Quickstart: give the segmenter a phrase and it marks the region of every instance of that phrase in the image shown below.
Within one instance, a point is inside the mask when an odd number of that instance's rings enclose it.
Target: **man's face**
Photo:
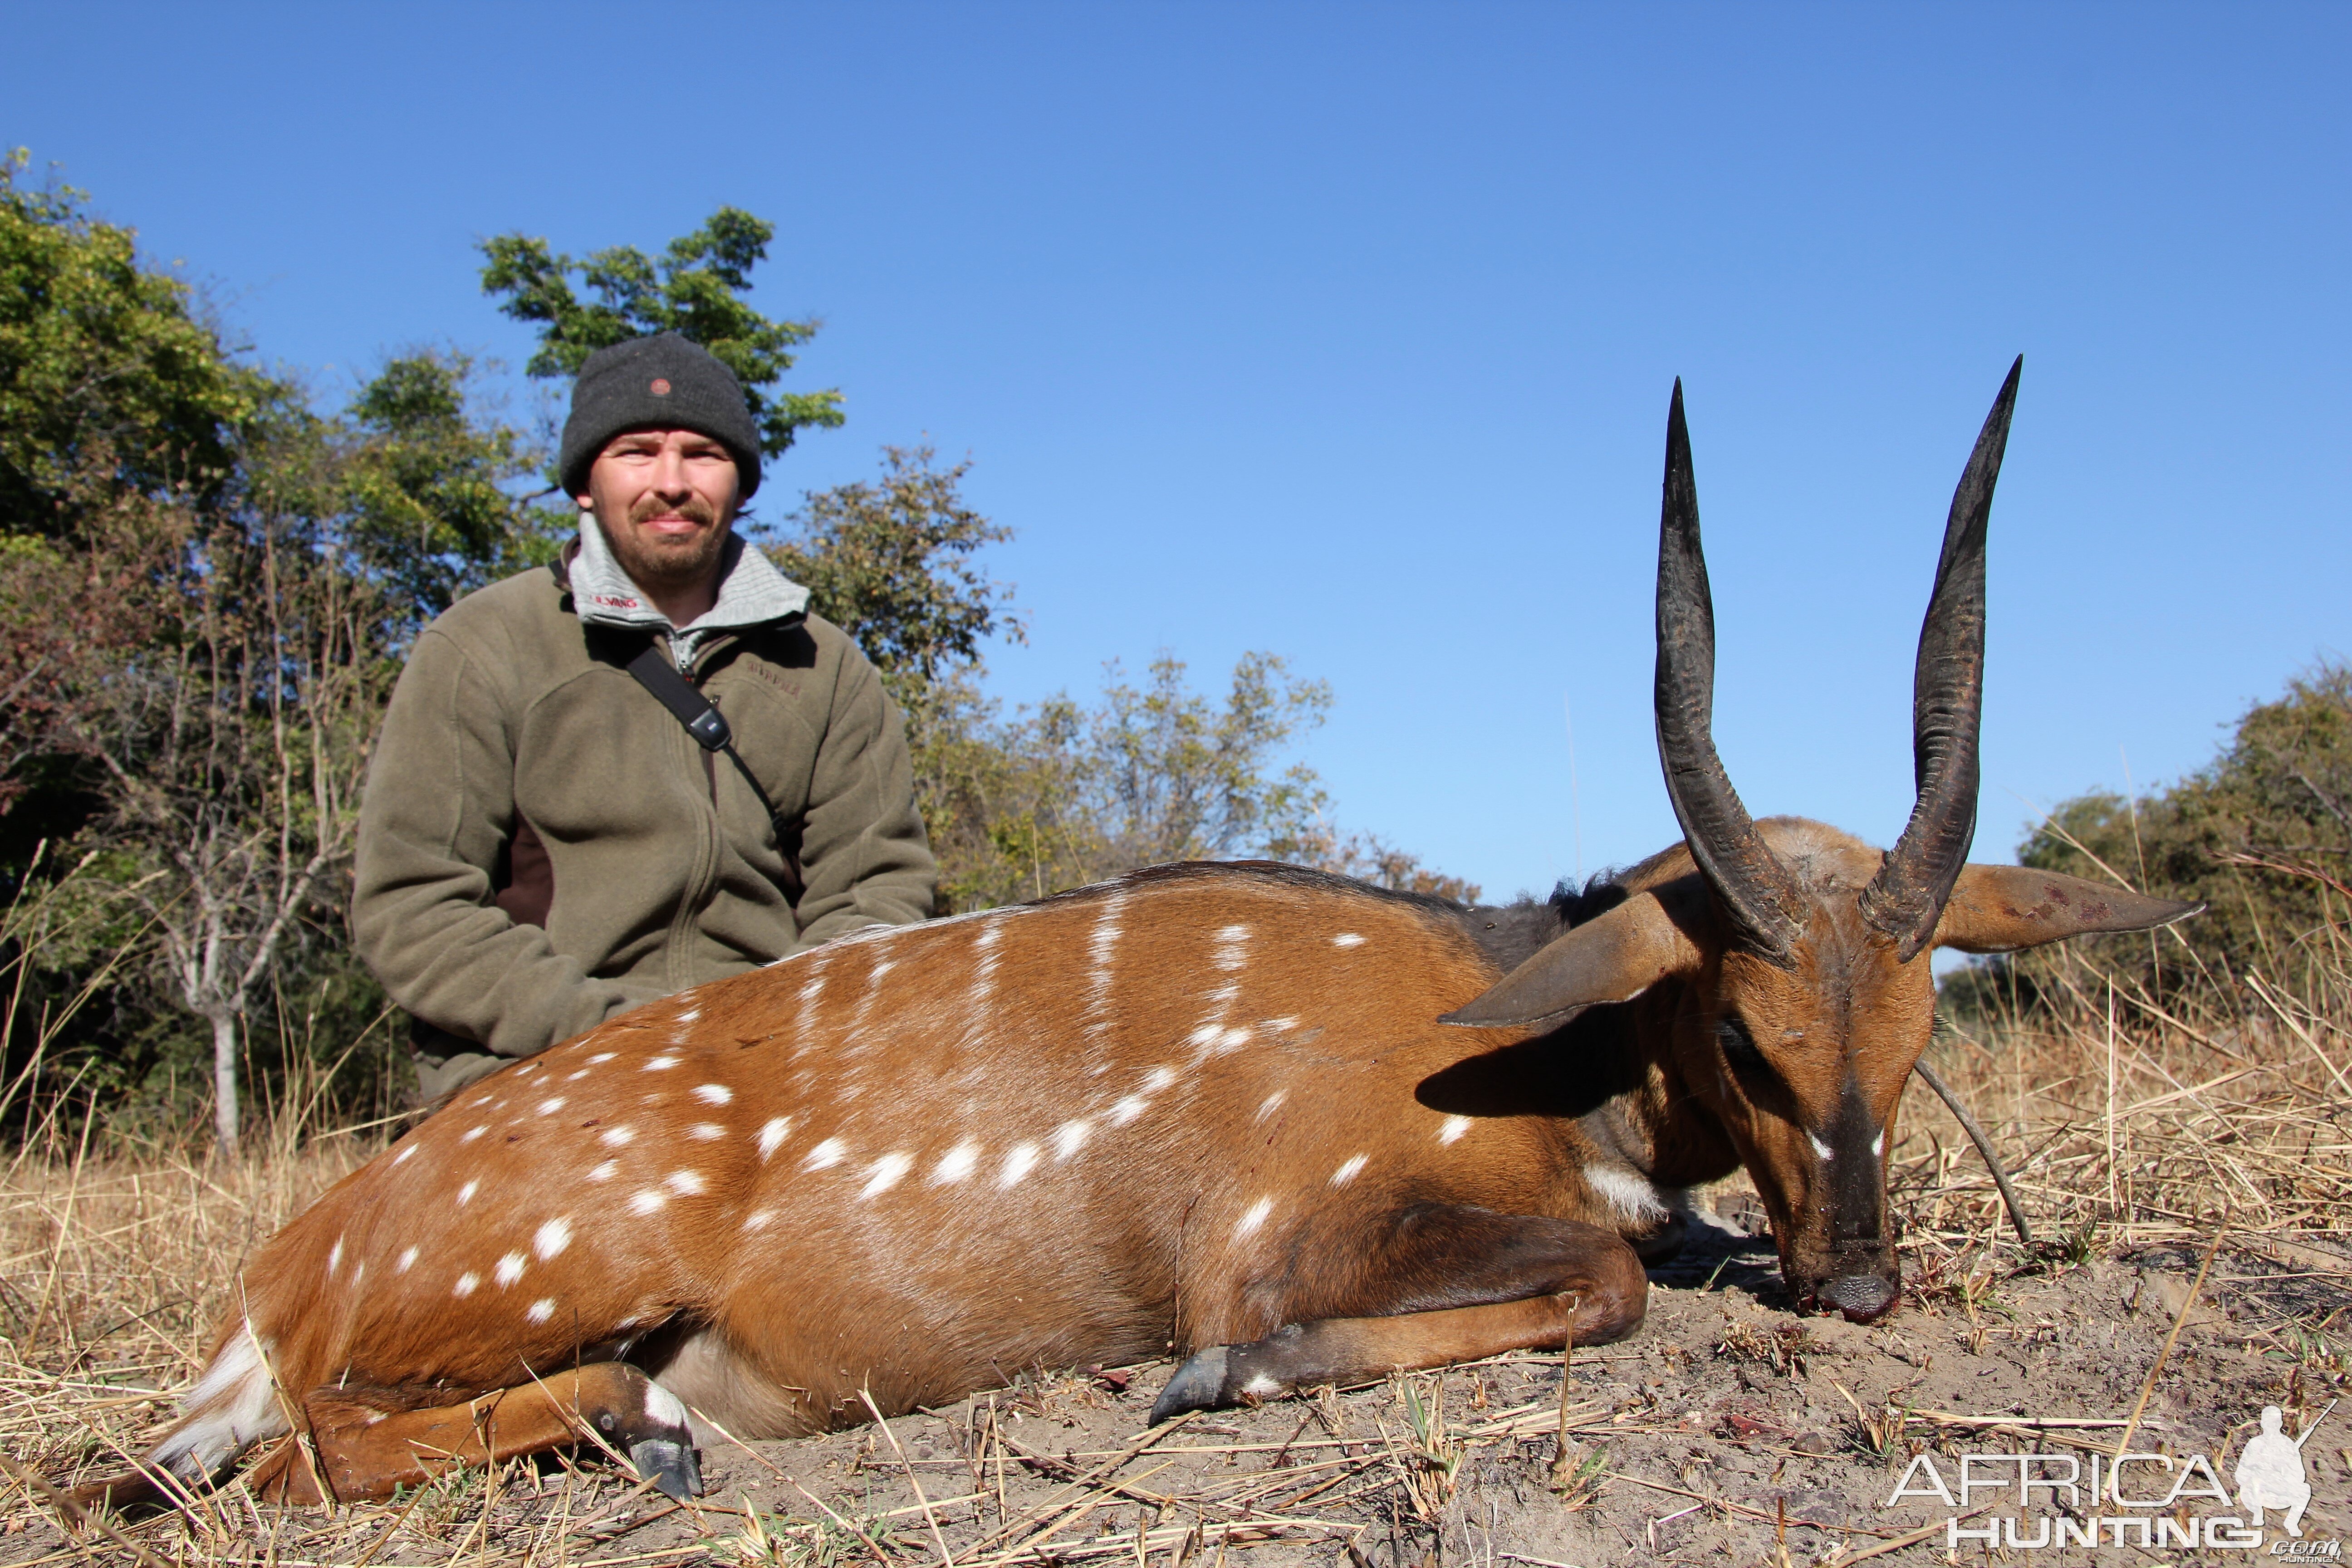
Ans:
[[[589,494],[577,499],[593,509],[617,559],[635,583],[651,592],[693,588],[714,574],[732,521],[740,478],[732,456],[720,442],[694,431],[653,429],[625,433],[608,442],[594,460],[589,474]]]

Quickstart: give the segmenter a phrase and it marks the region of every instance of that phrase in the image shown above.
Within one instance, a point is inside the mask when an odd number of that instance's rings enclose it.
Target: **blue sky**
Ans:
[[[1990,651],[1979,858],[2005,859],[2034,807],[2200,766],[2242,708],[2348,642],[2347,275],[2347,10],[2339,6],[888,5],[136,7],[9,5],[0,130],[203,280],[256,348],[335,393],[393,351],[445,342],[522,363],[530,340],[478,293],[476,241],[519,229],[575,252],[625,241],[651,249],[730,202],[779,224],[756,302],[825,320],[795,379],[844,391],[850,419],[772,467],[764,501],[872,472],[879,446],[927,437],[974,464],[968,493],[1020,537],[992,554],[1032,620],[1031,644],[992,655],[993,690],[1020,702],[1171,649],[1213,683],[1245,648],[1270,649],[1338,690],[1332,721],[1306,743],[1346,826],[1372,829],[1499,894],[1648,853],[1674,837],[1648,717],[1657,490],[1668,387],[1685,378],[1719,619],[1718,742],[1752,810],[1815,815],[1885,843],[1909,810],[1909,668],[1951,487],[2011,355],[2028,362],[1992,531]]]

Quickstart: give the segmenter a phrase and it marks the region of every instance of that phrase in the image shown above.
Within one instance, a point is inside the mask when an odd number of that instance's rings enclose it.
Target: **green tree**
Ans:
[[[960,492],[970,461],[940,468],[931,447],[885,447],[882,477],[808,494],[769,552],[781,571],[809,588],[819,611],[848,632],[884,675],[903,705],[920,706],[925,690],[952,670],[979,667],[988,638],[1025,641],[1025,625],[1011,605],[1011,586],[986,576],[972,559],[977,550],[1012,538],[1012,529],[992,521],[966,503]]]
[[[1328,802],[1312,769],[1300,763],[1281,769],[1280,756],[1296,736],[1320,724],[1332,699],[1324,682],[1292,679],[1279,657],[1252,652],[1238,661],[1222,703],[1190,689],[1184,661],[1163,653],[1139,686],[1112,663],[1098,700],[1084,705],[1062,694],[1004,721],[967,674],[941,684],[918,750],[918,794],[941,868],[942,901],[958,910],[1029,899],[1158,862],[1274,855],[1309,834]]]
[[[477,390],[478,366],[473,357],[455,352],[423,351],[394,358],[360,391],[346,411],[342,438],[350,448],[342,501],[341,534],[383,590],[383,604],[398,622],[392,639],[398,644],[468,591],[554,558],[578,524],[574,507],[537,507],[523,490],[545,459],[519,429],[484,414]]]
[[[2250,707],[2212,763],[2178,783],[2135,798],[2098,791],[2063,802],[2019,847],[2021,863],[2208,903],[2207,912],[2161,933],[2109,938],[1970,966],[1946,987],[1957,1005],[1980,1007],[1996,994],[2031,996],[2084,962],[2122,979],[2124,999],[2161,1000],[2197,982],[2259,974],[2273,982],[2301,983],[2315,966],[2340,965],[2352,903],[2352,667],[2326,663],[2289,685],[2284,697]]]
[[[267,379],[236,363],[213,327],[197,314],[188,285],[138,257],[135,231],[92,216],[86,194],[66,185],[33,190],[21,182],[29,155],[21,148],[0,158],[0,535],[59,539],[72,535],[98,482],[152,495],[184,490],[204,500],[227,482],[236,433],[268,396]]]
[[[815,334],[817,321],[771,320],[748,304],[751,269],[765,258],[775,226],[732,206],[721,206],[701,228],[671,241],[659,259],[626,245],[598,250],[580,259],[553,251],[544,239],[509,233],[483,242],[482,287],[511,319],[538,324],[541,346],[525,368],[534,378],[571,377],[594,350],[649,333],[673,330],[703,346],[732,370],[744,387],[768,456],[780,455],[808,426],[836,426],[844,422],[839,391],[786,392],[775,387],[794,363],[793,351]],[[572,285],[575,276],[591,297],[584,300]]]

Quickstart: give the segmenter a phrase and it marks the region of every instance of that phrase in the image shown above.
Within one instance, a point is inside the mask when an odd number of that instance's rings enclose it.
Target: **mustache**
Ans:
[[[630,507],[629,521],[633,523],[643,522],[656,517],[668,516],[683,517],[699,525],[711,525],[719,522],[718,510],[700,495],[690,495],[684,500],[675,505],[654,495],[642,496]]]

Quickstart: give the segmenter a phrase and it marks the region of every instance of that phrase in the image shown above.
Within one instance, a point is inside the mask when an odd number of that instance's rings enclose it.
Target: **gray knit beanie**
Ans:
[[[749,500],[761,483],[761,456],[758,432],[738,379],[723,363],[699,345],[673,331],[623,342],[596,351],[585,361],[577,378],[560,447],[560,469],[566,494],[585,494],[591,466],[607,443],[627,430],[653,427],[692,430],[722,443],[734,457],[740,478],[739,500]]]

